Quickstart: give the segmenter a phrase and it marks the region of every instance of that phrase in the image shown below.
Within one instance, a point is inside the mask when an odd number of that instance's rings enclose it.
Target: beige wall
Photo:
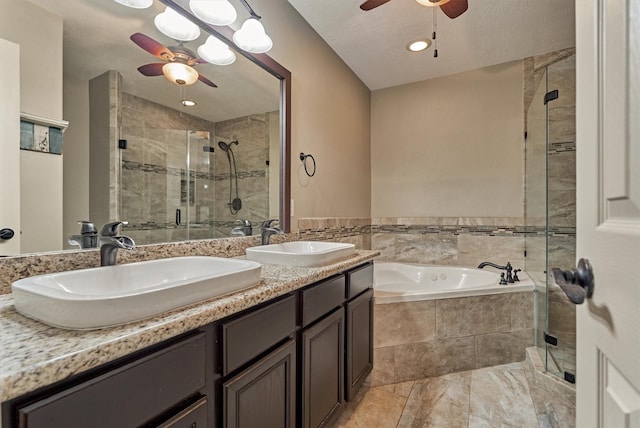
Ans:
[[[372,144],[372,217],[523,217],[523,132],[522,61],[508,63],[421,82],[373,91],[371,104]]]
[[[312,29],[286,0],[255,0],[251,5],[263,18],[263,22],[274,42],[274,48],[268,54],[292,72],[292,198],[296,201],[292,230],[297,227],[297,217],[361,217],[370,215],[370,91]],[[299,152],[313,154],[318,166],[316,175],[312,178],[306,177],[299,158]]]
[[[20,45],[20,108],[22,112],[57,120],[62,120],[62,19],[24,0],[2,0],[2,13],[0,13],[0,37],[11,41]],[[62,248],[62,157],[58,155],[21,151],[20,158],[21,252],[30,252],[58,250]]]

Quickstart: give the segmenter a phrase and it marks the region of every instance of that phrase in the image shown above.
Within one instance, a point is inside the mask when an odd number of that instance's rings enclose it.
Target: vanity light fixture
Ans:
[[[231,3],[227,0],[190,0],[189,6],[194,15],[203,21],[213,25],[222,26],[233,24],[237,17],[237,12]]]
[[[236,61],[236,54],[231,50],[227,44],[213,36],[209,36],[204,44],[197,48],[197,52],[199,57],[212,64],[219,65],[229,65]]]
[[[164,34],[169,37],[179,41],[189,41],[197,39],[200,35],[200,31],[199,27],[177,12],[169,7],[167,7],[164,12],[157,15],[154,20],[155,26]]]
[[[113,0],[116,2],[122,5],[133,8],[138,9],[144,9],[149,7],[153,4],[153,0]]]
[[[170,81],[180,86],[185,85],[191,85],[195,83],[198,79],[199,75],[197,71],[192,67],[186,64],[178,62],[171,62],[166,64],[162,67],[162,71],[165,77]]]
[[[415,0],[421,5],[431,7],[435,7],[449,2],[451,0]]]
[[[245,21],[240,29],[234,33],[233,38],[234,43],[240,48],[248,52],[255,53],[266,53],[272,48],[273,44],[271,38],[267,35],[263,26],[258,20],[257,18],[251,17]]]
[[[432,42],[431,39],[426,38],[422,38],[409,42],[406,46],[407,50],[411,52],[421,52],[429,48]]]

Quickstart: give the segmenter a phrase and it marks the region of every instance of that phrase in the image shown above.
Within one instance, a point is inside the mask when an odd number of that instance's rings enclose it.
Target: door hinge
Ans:
[[[544,342],[555,347],[559,346],[558,345],[558,338],[546,332],[544,332]]]
[[[557,99],[559,96],[559,92],[558,90],[554,90],[545,94],[544,101],[545,106],[549,101],[551,101]]]

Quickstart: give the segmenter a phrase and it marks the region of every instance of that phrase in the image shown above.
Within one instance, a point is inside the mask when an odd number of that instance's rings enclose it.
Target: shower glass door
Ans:
[[[149,244],[211,237],[211,229],[214,195],[212,164],[209,157],[213,154],[210,150],[209,132],[162,129],[138,128],[124,128],[121,136],[126,142],[126,148],[120,148],[121,169],[120,210],[120,218],[129,222],[125,230],[138,244]]]
[[[575,192],[575,53],[562,51],[555,55],[536,57],[536,63],[540,64],[534,73],[535,92],[527,110],[526,120],[525,169],[525,214],[528,234],[525,239],[526,257],[526,270],[535,281],[536,345],[542,354],[547,371],[572,382],[576,375],[575,318],[575,308],[554,283],[550,275],[553,267],[565,268],[575,266]],[[557,98],[551,94],[557,90]],[[545,102],[547,93],[549,100]]]

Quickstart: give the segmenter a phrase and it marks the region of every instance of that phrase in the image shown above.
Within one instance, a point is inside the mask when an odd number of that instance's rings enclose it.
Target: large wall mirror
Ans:
[[[248,220],[254,225],[253,234],[259,234],[260,222],[277,217],[283,230],[289,232],[290,73],[266,54],[251,54],[237,49],[231,40],[233,28],[209,26],[191,15],[187,0],[157,0],[147,9],[128,8],[111,0],[23,0],[63,18],[63,119],[69,121],[61,157],[64,170],[64,210],[61,248],[39,248],[24,244],[21,253],[75,248],[67,243],[69,236],[80,231],[79,220],[90,220],[99,229],[103,223],[115,220],[129,221],[122,231],[140,244],[241,236],[239,220]],[[189,86],[171,82],[162,73],[163,60],[149,52],[159,46],[178,52],[188,52],[198,58],[193,67],[201,77]],[[180,42],[162,33],[154,24],[154,18],[165,10],[168,5],[200,26],[200,35],[192,41]],[[235,52],[235,61],[228,65],[215,65],[202,60],[198,50],[212,34],[226,42]],[[250,15],[239,0],[231,0],[239,15],[232,27],[237,28]],[[23,237],[28,236],[28,224],[22,221]],[[42,64],[40,73],[47,73],[47,64]]]

